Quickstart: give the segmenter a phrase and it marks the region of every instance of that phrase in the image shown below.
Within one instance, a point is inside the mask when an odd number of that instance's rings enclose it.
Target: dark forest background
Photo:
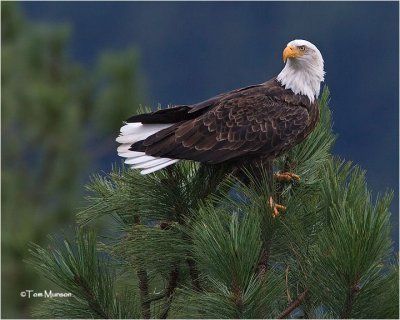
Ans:
[[[219,93],[239,87],[264,81],[278,74],[283,67],[282,51],[288,41],[297,38],[307,39],[317,45],[325,58],[326,82],[330,89],[335,133],[339,135],[333,152],[367,170],[367,182],[375,195],[393,188],[395,196],[391,206],[394,226],[393,238],[398,245],[398,173],[399,39],[399,8],[396,2],[129,2],[22,2],[12,10],[5,10],[2,2],[2,45],[6,34],[18,54],[2,54],[2,78],[5,97],[2,96],[2,136],[9,120],[18,118],[20,124],[30,120],[32,128],[26,135],[36,134],[35,117],[45,120],[40,112],[43,105],[34,92],[48,89],[44,96],[61,95],[63,99],[51,98],[50,114],[46,111],[48,124],[58,116],[65,129],[55,139],[51,126],[44,125],[42,135],[22,142],[29,143],[29,148],[13,148],[10,153],[8,146],[22,144],[16,140],[2,140],[3,201],[11,198],[13,205],[3,206],[2,231],[2,299],[3,315],[10,317],[28,317],[31,301],[19,297],[19,291],[29,289],[45,290],[48,285],[36,279],[30,267],[23,263],[29,241],[46,243],[46,233],[56,233],[74,220],[75,209],[82,205],[85,184],[93,172],[110,171],[112,163],[119,163],[113,140],[118,133],[119,123],[141,104],[150,106],[194,103]],[[34,182],[46,175],[46,162],[58,164],[56,180],[40,193],[41,200],[23,210],[16,210],[18,200],[29,202],[27,198],[17,196],[21,184],[34,199],[41,185]],[[4,193],[5,183],[13,180],[17,171],[22,175],[30,168],[19,167],[13,156],[21,150],[28,154],[21,162],[28,160],[30,166],[43,168],[32,179],[28,174],[12,188],[15,192]],[[48,58],[49,52],[63,57],[56,62],[63,66],[63,74],[56,84],[51,77],[44,80],[38,72],[47,62],[38,58],[42,55]],[[42,154],[30,156],[28,151],[47,144],[49,137],[65,147],[59,155],[62,163],[50,157],[53,146]],[[55,111],[57,106],[72,109],[67,117]],[[14,104],[5,98],[21,95],[26,99]],[[6,14],[13,15],[12,26],[4,24]],[[9,163],[14,163],[13,171],[7,171]],[[34,65],[30,69],[26,67],[25,60]],[[64,194],[61,190],[66,184],[69,188]],[[18,68],[19,78],[15,77],[14,68]],[[54,210],[58,206],[63,206],[63,211]],[[66,178],[79,177],[71,182]],[[68,197],[68,204],[62,201]]]

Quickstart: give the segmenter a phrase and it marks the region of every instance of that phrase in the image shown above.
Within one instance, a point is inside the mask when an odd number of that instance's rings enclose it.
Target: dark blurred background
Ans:
[[[326,82],[330,89],[335,132],[339,135],[333,152],[367,170],[367,180],[374,197],[388,189],[394,190],[395,196],[391,207],[394,227],[393,238],[398,247],[398,191],[399,21],[398,2],[112,2],[23,2],[18,4],[2,2],[2,291],[2,317],[27,318],[32,306],[41,300],[20,298],[19,292],[30,288],[37,291],[56,288],[36,277],[31,266],[25,263],[29,241],[45,245],[47,233],[67,232],[74,219],[74,214],[83,203],[84,185],[92,173],[110,170],[112,163],[118,162],[114,143],[121,121],[131,115],[139,104],[147,105],[190,104],[238,87],[262,82],[278,74],[283,67],[282,52],[287,42],[296,38],[306,39],[317,45],[325,58]]]

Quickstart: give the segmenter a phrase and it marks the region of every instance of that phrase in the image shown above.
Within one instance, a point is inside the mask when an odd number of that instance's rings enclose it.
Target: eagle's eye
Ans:
[[[305,46],[300,46],[298,47],[300,51],[305,51]]]

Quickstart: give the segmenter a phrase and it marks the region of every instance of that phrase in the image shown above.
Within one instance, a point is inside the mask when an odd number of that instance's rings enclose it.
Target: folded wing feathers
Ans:
[[[140,172],[144,175],[161,169],[180,161],[175,159],[155,157],[146,155],[144,152],[131,151],[130,148],[132,144],[138,141],[143,140],[163,129],[170,127],[172,124],[151,124],[133,123],[129,123],[121,127],[120,132],[120,136],[115,140],[121,144],[117,149],[117,151],[119,156],[126,158],[125,163],[130,165],[134,169],[146,169]]]

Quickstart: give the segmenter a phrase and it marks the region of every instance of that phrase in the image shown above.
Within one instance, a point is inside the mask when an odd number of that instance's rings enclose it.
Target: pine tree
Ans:
[[[89,162],[93,173],[97,160],[114,150],[114,133],[120,126],[120,120],[129,116],[133,106],[138,105],[138,101],[143,101],[138,84],[137,53],[134,49],[123,52],[110,52],[102,55],[97,63],[90,70],[83,67],[68,54],[70,28],[66,25],[54,25],[34,23],[26,20],[16,2],[1,2],[2,84],[1,104],[2,108],[2,280],[2,318],[27,318],[33,303],[40,303],[38,299],[20,298],[20,291],[30,289],[41,290],[49,285],[35,275],[33,268],[21,262],[28,256],[27,248],[30,241],[44,245],[47,241],[46,234],[66,224],[72,224],[73,211],[81,201],[83,189],[82,180],[87,179]],[[112,101],[113,108],[108,108]]]
[[[72,293],[73,297],[48,300],[36,310],[35,316],[50,318],[66,317],[73,318],[337,318],[398,318],[398,264],[393,255],[389,206],[392,196],[389,191],[373,200],[365,180],[365,173],[357,166],[333,156],[331,150],[335,140],[329,108],[329,91],[325,87],[320,102],[322,115],[318,126],[306,140],[275,161],[274,170],[290,170],[301,175],[301,181],[290,183],[271,182],[266,171],[256,176],[248,170],[249,184],[243,184],[234,177],[227,168],[203,165],[182,161],[170,168],[145,176],[122,166],[115,166],[110,175],[95,175],[88,186],[87,206],[77,214],[78,226],[75,239],[58,243],[54,240],[49,250],[33,245],[31,262],[40,273],[65,290]],[[274,219],[268,199],[270,194],[287,206],[287,210]],[[109,229],[96,236],[95,221],[107,218]]]

